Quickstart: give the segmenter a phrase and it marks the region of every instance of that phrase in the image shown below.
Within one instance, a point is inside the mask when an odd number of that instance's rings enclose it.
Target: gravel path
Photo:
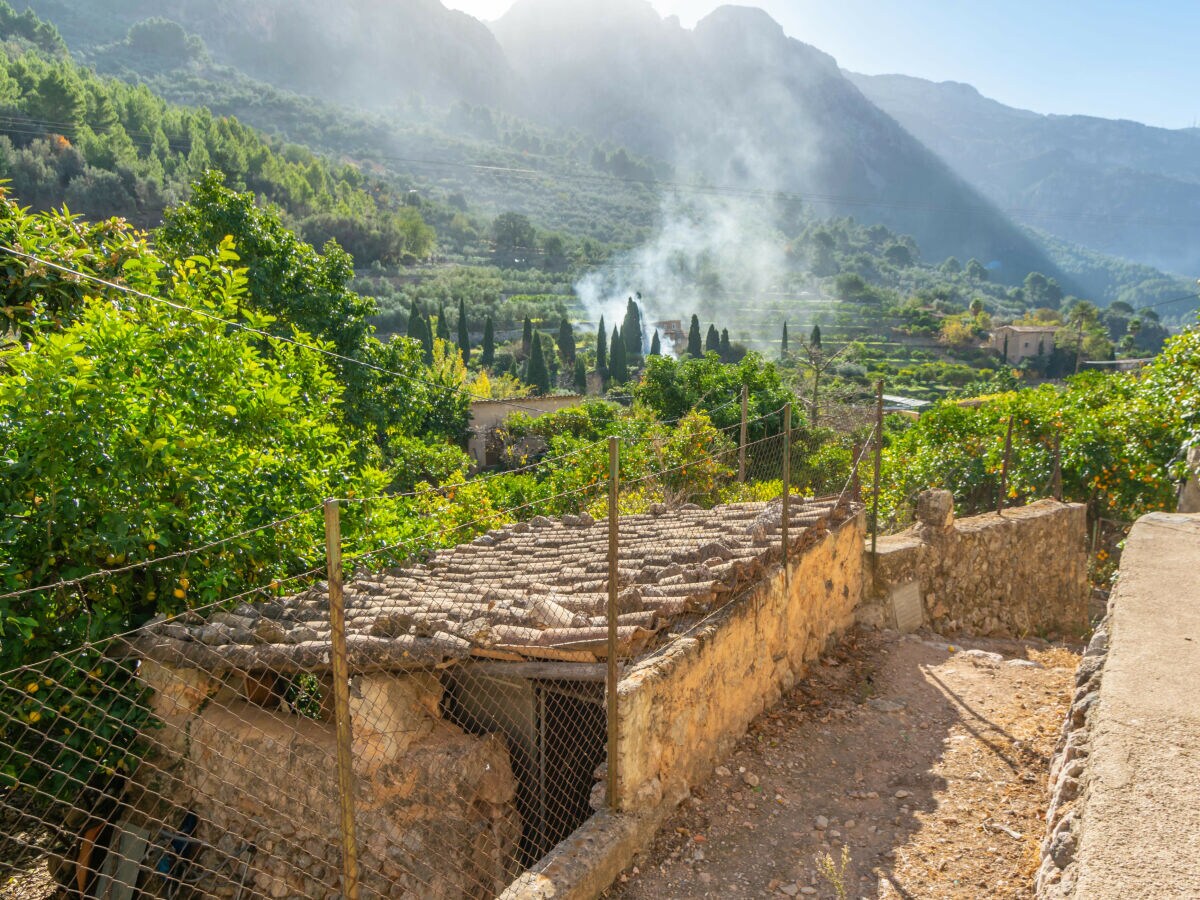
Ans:
[[[954,646],[937,637],[855,634],[811,672],[809,678],[778,706],[758,719],[732,755],[667,823],[647,858],[625,873],[607,896],[624,900],[682,898],[838,897],[830,879],[820,873],[816,857],[827,855],[836,870],[847,851],[843,896],[851,898],[1029,898],[1042,835],[1048,764],[1070,698],[1077,655],[1040,642],[971,641]]]

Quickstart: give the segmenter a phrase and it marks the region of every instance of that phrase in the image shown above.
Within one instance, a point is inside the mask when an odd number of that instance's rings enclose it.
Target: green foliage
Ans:
[[[465,304],[464,300],[460,298],[459,305],[457,327],[457,334],[458,336],[457,345],[463,358],[464,363],[470,363],[471,349],[469,334],[469,328]]]
[[[187,195],[190,183],[211,168],[222,170],[231,185],[264,196],[285,210],[289,222],[317,243],[335,238],[363,263],[415,261],[430,254],[436,237],[417,210],[401,205],[354,167],[329,165],[308,151],[271,142],[233,118],[220,118],[205,110],[171,106],[142,86],[133,86],[99,76],[66,60],[8,48],[0,51],[0,98],[6,115],[18,117],[25,123],[0,140],[0,177],[9,179],[16,194],[35,209],[48,209],[68,202],[75,211],[97,217],[120,215],[145,226],[159,221],[163,208]],[[171,24],[153,20],[136,29],[136,39],[160,46],[164,54],[179,40],[190,46]],[[0,30],[4,27],[6,7],[0,7]]]
[[[622,323],[621,332],[625,347],[625,359],[628,364],[636,365],[641,358],[643,350],[642,337],[643,333],[641,312],[638,305],[631,296],[627,303],[627,309]]]
[[[660,334],[656,328],[653,334],[649,354],[651,356],[660,356],[662,355]]]
[[[610,348],[610,355],[608,367],[609,376],[613,384],[624,384],[629,378],[626,344],[618,328],[614,326],[609,344]]]
[[[536,394],[544,396],[550,393],[550,379],[545,354],[543,348],[542,336],[540,332],[536,332],[533,336],[525,381],[530,384]]]
[[[495,361],[495,349],[494,324],[491,316],[488,316],[485,321],[483,340],[481,352],[481,365],[485,368],[490,369],[493,365]]]
[[[557,341],[559,352],[565,364],[574,367],[576,361],[577,351],[574,330],[569,320],[564,317],[561,321]]]
[[[368,433],[376,446],[386,453],[390,436],[416,434],[437,439],[457,439],[466,428],[467,399],[424,384],[420,365],[433,363],[433,342],[426,323],[415,326],[420,330],[422,357],[414,344],[398,338],[385,345],[374,338],[367,318],[375,311],[373,302],[350,290],[353,273],[352,259],[333,242],[320,253],[285,227],[277,211],[257,207],[253,195],[226,188],[219,173],[209,173],[195,185],[191,201],[168,212],[157,241],[171,259],[212,253],[227,237],[232,237],[237,253],[248,269],[244,305],[275,317],[274,333],[287,337],[294,327],[329,342],[343,359],[335,362],[345,389],[346,417],[350,426]],[[420,317],[414,303],[410,316],[411,328]],[[439,316],[439,328],[445,328],[445,315]]]
[[[699,319],[697,315],[693,314],[689,328],[687,343],[687,354],[693,358],[699,358],[703,356],[703,351]]]
[[[976,407],[944,402],[923,414],[917,423],[891,436],[885,455],[883,486],[884,505],[895,521],[905,521],[916,492],[933,486],[953,491],[964,514],[995,508],[1008,418],[1014,418],[1014,447],[1007,503],[1047,495],[1052,474],[1055,441],[1061,443],[1063,488],[1065,499],[1088,503],[1095,514],[1130,521],[1147,511],[1170,508],[1175,492],[1170,464],[1182,444],[1196,433],[1200,386],[1194,361],[1194,332],[1172,340],[1162,361],[1152,366],[1143,377],[1087,373],[1073,379],[1065,390],[1051,385],[992,397]]]
[[[0,560],[0,591],[35,586],[124,565],[240,532],[351,490],[374,492],[386,485],[384,473],[353,464],[353,444],[344,438],[339,406],[342,389],[320,354],[291,344],[269,345],[242,330],[229,332],[218,322],[157,303],[116,295],[86,300],[71,324],[37,332],[29,343],[6,352],[0,380],[0,458],[5,468],[0,505],[6,512]],[[0,657],[5,666],[133,626],[154,613],[207,602],[313,564],[312,521],[258,533],[209,553],[91,582],[85,591],[39,594],[17,608],[37,623],[23,641],[4,641]],[[231,267],[236,258],[226,244],[215,260],[197,257],[177,261],[169,270],[148,253],[125,262],[124,276],[141,289],[215,316],[233,317],[247,290],[244,275]],[[270,325],[265,314],[246,315],[255,326]]]
[[[606,374],[608,367],[608,347],[607,336],[604,318],[605,317],[601,316],[597,334],[596,349],[596,370],[603,375]]]

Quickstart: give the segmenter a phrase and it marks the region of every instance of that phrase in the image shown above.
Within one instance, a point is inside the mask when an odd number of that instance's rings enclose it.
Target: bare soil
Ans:
[[[626,900],[684,898],[839,897],[833,878],[821,872],[817,859],[828,856],[835,872],[849,853],[842,881],[846,898],[1032,898],[1046,803],[1049,760],[1070,700],[1077,654],[1042,642],[986,641],[951,643],[934,636],[902,636],[886,633],[854,634],[815,667],[791,695],[755,721],[730,758],[671,816],[647,857],[628,870],[606,896]]]

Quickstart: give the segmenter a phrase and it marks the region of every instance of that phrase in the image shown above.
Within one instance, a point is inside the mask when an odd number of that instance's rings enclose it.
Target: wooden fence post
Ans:
[[[882,458],[882,438],[884,413],[883,396],[884,382],[879,380],[876,387],[876,401],[873,494],[873,507],[871,519],[871,540],[872,570],[874,575],[877,546]]]
[[[331,659],[333,674],[333,691],[341,820],[340,825],[343,856],[343,894],[347,900],[359,900],[359,874],[355,814],[355,785],[352,750],[352,730],[349,707],[349,671],[347,654],[339,504],[338,500],[330,499],[324,503],[330,626],[331,630]]]
[[[748,437],[748,386],[743,385],[741,392],[741,417],[738,462],[738,483],[746,483],[746,457]]]
[[[619,438],[610,436],[609,443],[608,543],[607,654],[606,695],[607,737],[607,799],[610,810],[619,810],[618,778],[618,644],[619,506]]]
[[[783,485],[781,519],[781,530],[785,581],[788,577],[790,509],[791,467],[792,432],[792,406],[789,402],[784,408],[784,449],[782,479]]]
[[[997,513],[1002,514],[1005,505],[1008,486],[1008,479],[1012,448],[1012,437],[1015,418],[1015,414],[1010,414],[1006,432],[1004,454],[1001,476],[1000,489],[997,504]]]

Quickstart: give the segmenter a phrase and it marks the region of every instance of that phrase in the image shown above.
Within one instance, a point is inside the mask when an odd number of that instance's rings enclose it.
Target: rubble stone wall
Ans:
[[[864,518],[860,513],[829,530],[810,528],[800,546],[793,551],[787,574],[779,566],[755,586],[685,636],[675,640],[627,672],[621,680],[618,697],[619,719],[618,778],[621,809],[634,812],[680,799],[691,785],[704,779],[758,714],[773,704],[803,676],[807,667],[835,637],[851,626],[862,594]]]
[[[342,862],[334,723],[255,703],[193,670],[174,670],[148,662],[143,676],[155,692],[155,707],[162,727],[155,730],[155,764],[147,767],[161,783],[145,785],[147,796],[169,796],[176,807],[196,813],[201,823],[196,836],[215,848],[201,865],[236,875],[238,866],[228,866],[248,844],[258,849],[250,855],[247,885],[256,895],[274,898],[337,896]],[[472,736],[438,717],[439,681],[427,672],[402,675],[374,674],[356,678],[351,705],[355,736],[356,822],[363,889],[367,894],[457,900],[494,898],[516,874],[514,863],[521,827],[515,803],[516,782],[502,737]],[[213,896],[234,897],[239,889],[232,878],[207,887]]]
[[[1046,636],[1082,636],[1088,627],[1087,527],[1085,506],[1045,500],[1026,506],[955,521],[950,492],[932,490],[920,496],[917,525],[903,533],[879,538],[875,573],[859,619],[866,624],[894,628],[903,617],[897,598],[920,595],[919,619],[913,622],[947,635],[958,633],[1001,637]]]

